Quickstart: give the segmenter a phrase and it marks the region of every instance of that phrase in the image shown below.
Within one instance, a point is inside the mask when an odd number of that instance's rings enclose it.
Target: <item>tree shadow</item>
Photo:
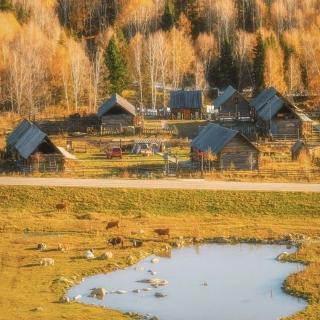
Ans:
[[[29,263],[31,264],[26,264],[20,267],[25,268],[38,267],[41,265],[38,263]]]

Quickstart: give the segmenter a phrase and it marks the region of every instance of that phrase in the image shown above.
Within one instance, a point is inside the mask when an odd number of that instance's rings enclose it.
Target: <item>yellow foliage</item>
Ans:
[[[0,29],[0,41],[11,41],[17,34],[21,29],[20,25],[13,14],[11,13],[4,12],[0,12],[0,22],[1,20]]]

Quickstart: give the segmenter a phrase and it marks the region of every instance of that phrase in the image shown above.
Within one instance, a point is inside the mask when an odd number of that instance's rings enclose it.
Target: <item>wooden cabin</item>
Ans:
[[[178,90],[170,92],[170,98],[169,107],[171,111],[171,115],[172,119],[191,120],[196,120],[202,118],[203,108],[203,98],[202,91],[198,90],[193,91],[185,90]]]
[[[284,97],[275,89],[271,87],[262,91],[250,104],[255,110],[257,121],[257,129],[260,135],[267,136],[278,139],[298,139],[301,137],[305,137],[312,134],[312,120],[310,119],[299,110],[289,101]]]
[[[118,94],[114,94],[110,99],[104,102],[98,110],[97,115],[100,120],[101,126],[103,129],[116,131],[120,133],[124,131],[129,127],[141,127],[141,118],[137,114],[134,106],[129,102]]]
[[[241,170],[257,170],[259,167],[259,163],[260,151],[243,135],[238,131],[230,129],[213,124],[210,124],[203,128],[197,137],[192,142],[191,147],[192,161],[202,161],[201,157],[208,161],[212,161],[212,165],[217,169],[224,170],[232,169]]]
[[[14,161],[18,168],[22,171],[32,172],[37,171],[41,172],[52,171],[64,171],[65,158],[61,151],[55,145],[46,134],[42,131],[33,123],[27,120],[23,120],[13,131],[7,138],[7,142],[6,153],[8,158]]]
[[[254,109],[244,97],[234,88],[232,86],[228,86],[221,95],[216,98],[213,103],[214,110],[217,110],[219,119],[239,120],[246,121],[253,121],[255,113]]]

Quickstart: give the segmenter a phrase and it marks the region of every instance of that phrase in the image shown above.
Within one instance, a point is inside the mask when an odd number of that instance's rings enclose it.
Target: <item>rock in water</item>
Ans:
[[[95,288],[91,290],[90,296],[95,296],[102,297],[107,294],[107,290],[104,288]]]
[[[120,294],[125,294],[128,292],[124,290],[117,290],[113,293]]]
[[[152,260],[151,258],[151,263],[156,264],[160,262],[161,261],[157,258],[153,258]]]
[[[160,292],[156,292],[155,295],[155,297],[159,298],[163,298],[167,296],[167,295]]]
[[[276,257],[277,262],[278,261],[284,261],[289,255],[289,253],[288,252],[284,252],[280,254]]]

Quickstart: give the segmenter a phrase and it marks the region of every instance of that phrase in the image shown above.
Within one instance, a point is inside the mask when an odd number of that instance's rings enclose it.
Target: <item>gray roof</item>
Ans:
[[[203,128],[199,134],[192,142],[191,146],[199,150],[206,151],[210,151],[215,154],[218,154],[239,132],[234,130],[223,127],[214,124],[210,124]]]
[[[10,150],[15,150],[22,158],[27,159],[37,148],[42,142],[46,139],[50,141],[46,134],[42,131],[36,125],[31,122],[27,120],[23,120],[12,133],[8,136],[7,141],[7,145]],[[57,148],[57,154],[59,151]]]
[[[202,95],[202,91],[198,90],[192,91],[182,90],[178,90],[176,91],[171,91],[170,96],[169,107],[175,109],[180,109],[184,108],[189,109],[201,109],[203,106]]]
[[[284,104],[285,103],[284,100],[276,95],[269,100],[268,100],[264,106],[257,111],[258,114],[261,119],[265,121],[269,121],[270,120],[280,111]]]
[[[259,111],[267,102],[269,100],[274,96],[278,93],[277,92],[275,88],[271,87],[264,90],[255,98],[251,101],[250,106],[254,107],[257,110],[255,111]]]
[[[301,112],[297,113],[297,114],[301,121],[306,122],[313,122],[307,115]]]
[[[23,135],[17,142],[14,146],[17,152],[18,150],[19,155],[25,159],[27,159],[36,149],[43,141],[46,137],[46,134],[39,129],[39,128],[34,125],[32,125]]]
[[[6,141],[7,141],[7,145],[10,149],[32,125],[33,124],[29,121],[25,119],[17,126],[7,138]]]
[[[136,116],[136,111],[134,106],[129,102],[118,94],[114,94],[111,98],[103,103],[98,110],[97,115],[100,118],[114,107],[118,105],[128,112],[134,116]]]
[[[294,106],[285,98],[274,88],[270,87],[262,91],[262,92],[249,104],[255,108],[257,116],[261,118],[262,120],[267,121],[271,120],[282,108],[286,104],[290,110],[298,116]]]
[[[233,94],[237,92],[237,90],[230,85],[229,85],[220,96],[219,96],[214,100],[213,104],[215,108],[219,108],[221,106],[230,99],[233,95]]]

